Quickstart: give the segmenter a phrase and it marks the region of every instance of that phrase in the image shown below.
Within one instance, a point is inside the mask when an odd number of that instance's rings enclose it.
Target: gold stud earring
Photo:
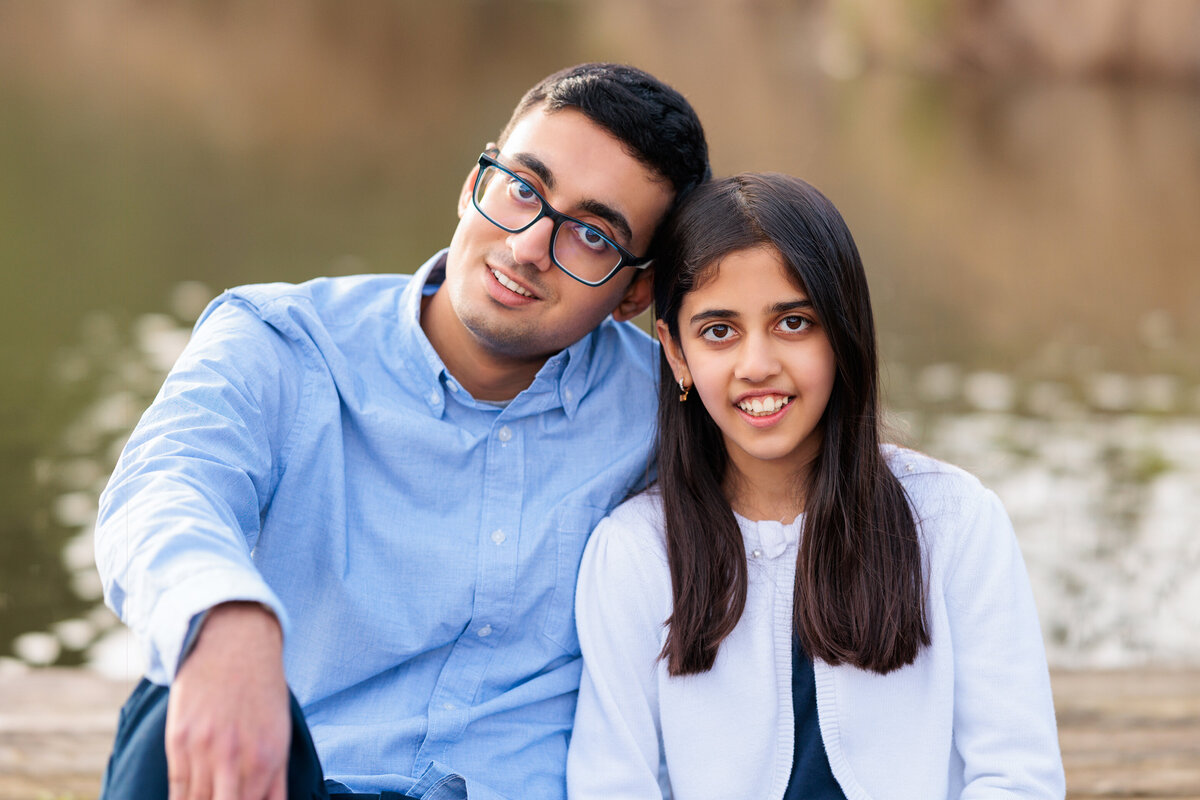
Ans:
[[[686,386],[682,377],[678,381],[679,386],[682,393],[679,396],[680,402],[684,402],[688,399],[688,395],[690,391],[690,387]]]

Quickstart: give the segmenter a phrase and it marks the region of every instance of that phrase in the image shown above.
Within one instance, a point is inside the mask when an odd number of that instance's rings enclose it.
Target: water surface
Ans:
[[[0,64],[0,264],[8,300],[0,320],[0,470],[0,654],[34,663],[98,661],[112,669],[137,671],[137,660],[102,607],[89,544],[96,498],[131,426],[150,401],[204,302],[227,285],[369,271],[410,271],[450,239],[461,180],[527,84],[560,65],[589,58],[635,60],[684,89],[706,119],[716,171],[777,170],[804,176],[829,194],[847,217],[867,264],[879,325],[891,419],[897,438],[975,471],[1003,497],[1031,570],[1052,661],[1066,666],[1200,660],[1200,511],[1200,225],[1200,93],[1184,87],[1016,82],[871,73],[837,81],[805,67],[802,31],[787,13],[731,17],[720,31],[650,10],[630,20],[566,4],[532,3],[501,22],[454,3],[386,31],[333,14],[327,24],[235,18],[234,32],[177,12],[131,38],[120,59],[103,46],[104,19],[79,22],[68,52],[59,29],[29,29],[43,47],[7,45]],[[716,68],[702,45],[719,42],[745,56]],[[518,29],[529,47],[498,51],[495,37]]]

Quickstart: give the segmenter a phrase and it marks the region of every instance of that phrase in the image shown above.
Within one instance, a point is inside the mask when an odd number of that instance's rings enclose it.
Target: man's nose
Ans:
[[[518,233],[511,233],[507,240],[516,263],[533,265],[543,272],[552,266],[550,255],[554,226],[554,222],[548,217],[544,217],[528,228]]]

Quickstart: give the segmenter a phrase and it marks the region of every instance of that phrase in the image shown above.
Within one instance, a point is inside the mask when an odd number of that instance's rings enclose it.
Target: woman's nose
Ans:
[[[778,373],[780,366],[773,344],[768,336],[762,335],[748,335],[744,341],[740,351],[735,373],[736,378],[749,382],[759,383]]]

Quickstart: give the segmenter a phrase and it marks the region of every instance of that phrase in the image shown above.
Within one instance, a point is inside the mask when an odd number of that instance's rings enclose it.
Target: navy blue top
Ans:
[[[795,739],[792,771],[783,800],[847,800],[832,774],[819,729],[814,670],[811,661],[797,637],[793,635],[793,651],[792,692],[795,721]]]

